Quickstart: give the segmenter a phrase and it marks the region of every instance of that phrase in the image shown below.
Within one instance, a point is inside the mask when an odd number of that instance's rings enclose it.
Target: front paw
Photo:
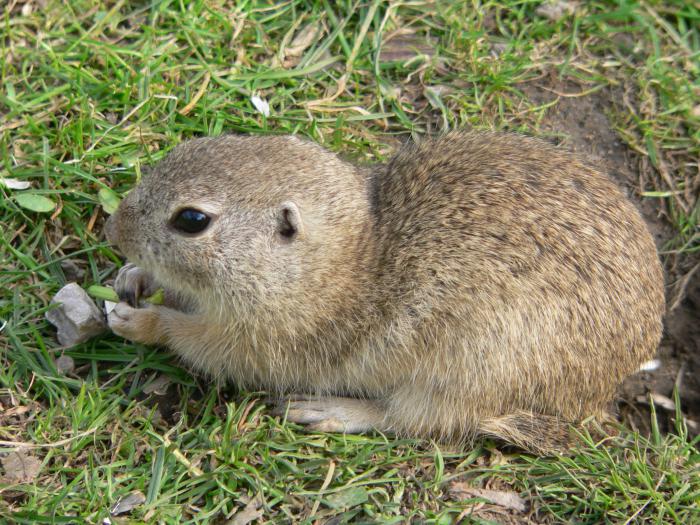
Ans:
[[[142,308],[134,308],[125,302],[119,302],[108,316],[108,324],[114,333],[132,341],[151,345],[160,344],[164,344],[166,339],[165,334],[162,327],[161,316],[162,307],[152,305]]]
[[[115,280],[114,287],[121,301],[124,301],[133,307],[139,306],[141,300],[152,295],[159,287],[154,278],[150,273],[132,263],[126,263],[119,271]]]

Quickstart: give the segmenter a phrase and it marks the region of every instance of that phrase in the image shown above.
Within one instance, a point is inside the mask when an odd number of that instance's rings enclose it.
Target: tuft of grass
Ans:
[[[31,182],[31,189],[17,190],[0,183],[0,444],[0,457],[20,448],[42,462],[36,478],[0,483],[0,521],[15,523],[103,523],[116,502],[137,490],[146,501],[132,510],[129,519],[149,523],[223,523],[245,509],[262,511],[262,522],[317,522],[446,523],[463,521],[666,523],[700,523],[697,440],[690,440],[682,427],[667,436],[647,439],[627,430],[600,443],[585,435],[580,448],[564,459],[501,453],[488,442],[463,452],[446,451],[429,444],[374,435],[356,436],[310,433],[270,418],[257,396],[216,389],[179,368],[168,353],[106,336],[69,349],[60,348],[44,319],[52,294],[71,279],[86,286],[108,284],[121,260],[104,241],[102,225],[114,202],[175,144],[189,137],[227,133],[298,133],[360,162],[383,161],[404,138],[459,127],[506,129],[532,133],[548,132],[553,113],[572,94],[609,103],[606,117],[633,154],[637,189],[658,205],[675,234],[667,249],[679,258],[698,253],[698,159],[700,155],[699,8],[686,1],[633,3],[625,0],[581,2],[573,13],[553,22],[537,14],[538,1],[429,2],[292,0],[281,2],[79,0],[8,1],[0,19],[0,178]],[[521,514],[475,501],[456,501],[449,497],[449,483],[457,479],[488,487],[513,489],[529,502],[531,511]],[[26,209],[19,194],[48,198],[54,206],[47,213]],[[63,354],[75,359],[76,369],[60,373],[55,360]],[[255,95],[270,103],[270,116],[259,113],[251,99]],[[531,96],[534,89],[554,95],[544,103]],[[171,382],[164,396],[156,386],[165,376]]]

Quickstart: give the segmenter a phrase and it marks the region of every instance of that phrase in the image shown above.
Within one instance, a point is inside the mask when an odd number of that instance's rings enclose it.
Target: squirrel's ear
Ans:
[[[278,232],[283,239],[290,240],[304,237],[304,229],[300,210],[294,202],[289,201],[281,204],[278,216]]]

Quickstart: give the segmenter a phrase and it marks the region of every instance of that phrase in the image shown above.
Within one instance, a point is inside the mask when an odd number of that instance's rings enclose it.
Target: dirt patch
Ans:
[[[655,369],[638,373],[626,380],[620,390],[618,406],[620,416],[627,424],[644,432],[650,431],[649,394],[656,395],[661,430],[672,429],[675,413],[672,402],[674,387],[678,388],[683,413],[687,420],[690,434],[700,433],[700,272],[697,268],[698,258],[687,257],[682,259],[662,257],[665,266],[668,304],[664,334],[658,353],[659,366]],[[646,221],[661,252],[674,235],[674,231],[666,221],[658,201],[640,198],[645,186],[646,178],[640,168],[646,161],[624,144],[612,126],[608,117],[623,93],[614,89],[604,89],[586,94],[585,87],[549,78],[520,87],[531,102],[541,105],[557,102],[546,110],[541,126],[543,132],[552,134],[554,139],[608,170],[611,176],[635,203]]]

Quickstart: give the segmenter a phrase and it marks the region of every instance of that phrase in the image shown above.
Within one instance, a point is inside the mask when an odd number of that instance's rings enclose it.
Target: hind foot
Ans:
[[[327,432],[360,433],[372,430],[389,431],[385,422],[385,411],[381,406],[378,401],[352,398],[337,397],[293,396],[286,399],[276,401],[276,405],[272,411],[273,415],[284,417],[289,421],[305,425],[311,430]]]

